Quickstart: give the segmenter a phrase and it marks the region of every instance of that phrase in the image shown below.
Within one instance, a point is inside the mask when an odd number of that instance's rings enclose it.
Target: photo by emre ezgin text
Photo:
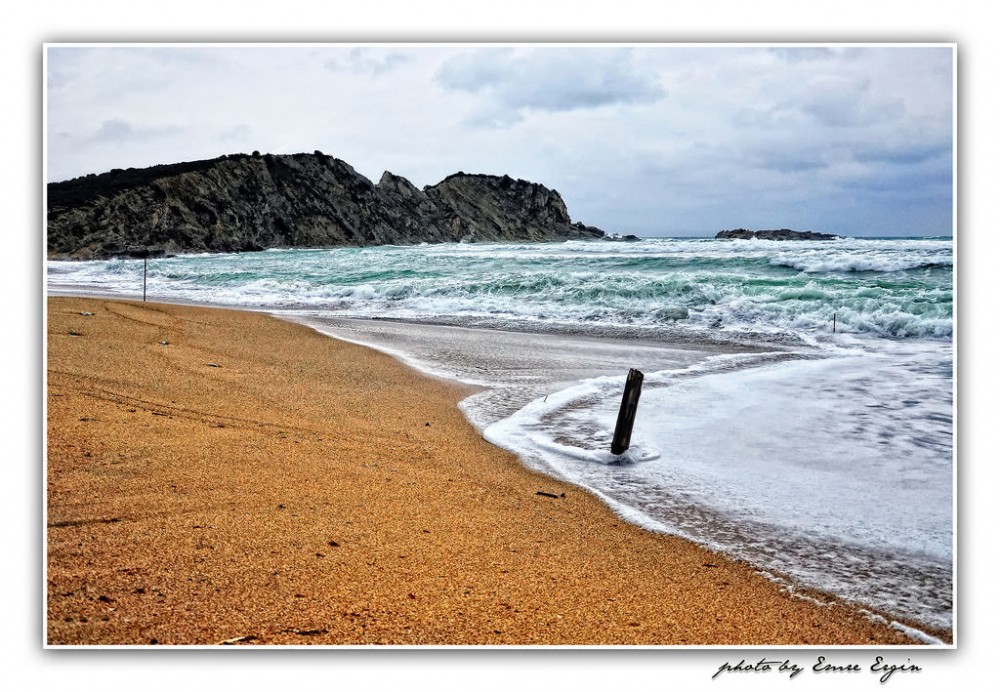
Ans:
[[[714,679],[725,673],[776,673],[788,676],[790,680],[807,670],[814,674],[842,673],[877,674],[881,683],[886,683],[897,673],[918,673],[922,671],[921,667],[912,663],[908,657],[905,663],[890,662],[882,655],[875,656],[872,662],[860,663],[828,660],[827,656],[819,655],[812,665],[803,666],[788,659],[778,660],[768,660],[765,656],[755,662],[742,659],[736,663],[726,662],[719,666],[712,678]]]

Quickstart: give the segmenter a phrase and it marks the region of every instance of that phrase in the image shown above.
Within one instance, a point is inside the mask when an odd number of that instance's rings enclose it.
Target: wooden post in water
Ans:
[[[836,313],[834,313],[833,318],[833,333],[836,333]]]
[[[639,370],[630,368],[626,381],[620,408],[612,441],[611,450],[612,454],[619,455],[625,452],[630,447],[630,440],[644,376]]]
[[[146,302],[146,295],[147,273],[147,264],[148,260],[147,257],[143,257],[144,264],[143,285],[143,302]]]

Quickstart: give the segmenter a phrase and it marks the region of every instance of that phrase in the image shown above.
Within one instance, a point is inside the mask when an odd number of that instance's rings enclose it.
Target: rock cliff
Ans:
[[[312,154],[277,155],[239,154],[208,160],[108,172],[48,185],[47,245],[50,258],[98,259],[146,249],[154,253],[253,251],[276,247],[318,247],[447,242],[542,241],[603,238],[603,230],[572,222],[560,194],[538,184],[503,176],[456,174],[420,191],[406,179],[386,172],[375,185],[345,162],[317,151]]]

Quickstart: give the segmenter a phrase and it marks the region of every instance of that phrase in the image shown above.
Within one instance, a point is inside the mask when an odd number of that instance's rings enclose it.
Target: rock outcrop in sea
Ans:
[[[419,189],[404,178],[386,171],[375,185],[345,162],[318,151],[291,155],[234,154],[208,160],[112,171],[48,185],[47,243],[49,258],[100,259],[142,251],[158,254],[253,251],[279,247],[314,247],[396,245],[442,242],[548,241],[604,238],[603,230],[572,222],[560,194],[539,184],[504,176],[457,173],[437,184]]]
[[[751,231],[747,229],[740,228],[720,231],[716,234],[715,239],[752,239],[777,240],[781,241],[788,240],[833,240],[842,237],[837,235],[810,231],[797,231],[789,229],[763,230]]]

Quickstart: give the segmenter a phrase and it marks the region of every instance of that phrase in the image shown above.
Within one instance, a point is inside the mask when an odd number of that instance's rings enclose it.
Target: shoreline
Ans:
[[[260,312],[101,298],[50,297],[48,301],[48,644],[212,645],[235,639],[256,644],[529,645],[818,645],[920,645],[896,630],[861,616],[853,606],[809,604],[806,590],[792,596],[751,567],[685,541],[630,525],[589,492],[529,470],[515,456],[484,441],[457,408],[469,388],[427,377],[387,355]]]

